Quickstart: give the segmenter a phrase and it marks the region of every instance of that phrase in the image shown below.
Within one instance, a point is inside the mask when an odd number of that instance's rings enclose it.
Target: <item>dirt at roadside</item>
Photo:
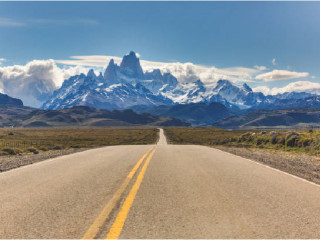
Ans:
[[[87,150],[86,148],[78,148],[80,149],[59,150],[40,152],[37,154],[29,153],[20,155],[8,156],[0,156],[0,172],[8,171],[9,170],[23,166],[31,164],[42,161],[48,159],[65,155]]]
[[[311,156],[304,154],[299,154],[289,153],[284,151],[272,150],[268,150],[250,149],[240,148],[215,146],[215,148],[246,158],[250,159],[283,171],[300,177],[306,179],[315,183],[320,184],[320,157]]]

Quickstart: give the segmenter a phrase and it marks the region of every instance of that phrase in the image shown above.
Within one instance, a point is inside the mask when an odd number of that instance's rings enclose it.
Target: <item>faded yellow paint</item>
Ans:
[[[143,155],[130,172],[127,176],[125,180],[120,187],[105,206],[99,215],[92,224],[82,238],[83,239],[94,239],[107,219],[109,215],[113,209],[116,205],[121,196],[129,184],[131,180],[142,163],[152,150],[153,148]]]
[[[118,236],[119,237],[127,217],[136,195],[143,180],[144,176],[145,173],[149,163],[155,151],[156,150],[153,150],[145,162],[137,178],[126,199],[111,228],[109,232],[106,237],[106,239],[118,239]]]

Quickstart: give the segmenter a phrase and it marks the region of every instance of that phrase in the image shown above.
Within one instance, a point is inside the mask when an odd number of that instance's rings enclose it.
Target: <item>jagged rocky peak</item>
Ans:
[[[252,92],[252,90],[245,82],[243,85],[244,89],[250,92]]]
[[[220,79],[222,80],[218,80],[217,85],[218,86],[232,86],[232,83],[228,80]]]
[[[106,82],[110,82],[112,83],[117,82],[118,78],[117,80],[117,68],[120,68],[115,64],[113,59],[111,59],[104,73],[104,79],[108,81]]]
[[[178,81],[176,77],[174,77],[171,73],[167,72],[169,73],[165,73],[163,74],[164,82],[172,86],[176,86],[178,85]]]
[[[135,52],[131,51],[129,54],[124,56],[120,65],[120,67],[121,71],[128,75],[132,77],[137,78],[143,79],[144,78],[144,74],[141,66],[139,58],[136,56]]]
[[[87,77],[90,78],[96,78],[96,76],[93,69],[90,69],[88,73],[87,72]]]
[[[204,83],[199,79],[193,83],[195,83],[195,84],[201,87],[205,86],[204,85]]]
[[[162,81],[163,77],[163,76],[160,70],[161,69],[153,69],[153,71],[151,72],[146,72],[145,75],[146,79],[150,78],[151,79],[161,79]]]

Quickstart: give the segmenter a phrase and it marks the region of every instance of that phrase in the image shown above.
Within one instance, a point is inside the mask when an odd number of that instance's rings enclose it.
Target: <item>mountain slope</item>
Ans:
[[[304,96],[309,96],[304,93],[286,93],[290,96],[297,94],[299,94],[299,95],[295,97],[291,97],[280,99],[278,99],[271,104],[260,104],[257,106],[252,109],[266,109],[270,110],[275,109],[280,109],[301,108],[320,108],[320,96],[312,96],[306,97]],[[299,96],[303,97],[301,98],[297,97]]]
[[[8,95],[0,93],[0,103],[1,105],[5,104],[8,105],[23,106],[23,102],[19,99],[10,97]]]
[[[180,119],[193,125],[212,125],[213,122],[226,117],[232,116],[238,113],[227,108],[222,104],[217,102],[214,102],[209,104],[204,103],[200,103],[180,104],[172,106],[159,106],[151,108],[135,107],[134,110],[141,113],[145,112],[157,115],[168,116]]]

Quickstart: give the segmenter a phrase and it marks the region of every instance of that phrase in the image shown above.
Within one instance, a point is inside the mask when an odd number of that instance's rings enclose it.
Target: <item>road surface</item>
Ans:
[[[297,178],[246,159],[212,148],[193,145],[168,145],[161,129],[158,145],[124,146],[111,146],[59,157],[9,171],[0,174],[0,238],[160,238],[320,238],[320,187]]]

